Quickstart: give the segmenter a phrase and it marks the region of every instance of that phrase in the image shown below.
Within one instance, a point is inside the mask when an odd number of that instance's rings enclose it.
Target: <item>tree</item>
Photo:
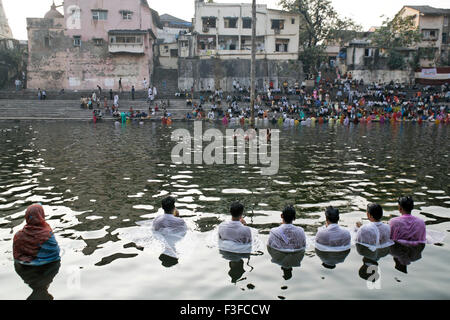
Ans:
[[[371,38],[373,44],[387,52],[388,59],[387,62],[390,69],[403,69],[406,64],[404,57],[400,52],[401,49],[408,48],[413,46],[422,40],[422,35],[415,23],[416,16],[408,16],[404,17],[398,14],[392,19],[386,18],[380,28],[375,31]],[[410,66],[414,69],[417,67],[421,56],[417,53],[410,62]]]
[[[397,15],[392,19],[386,18],[383,22],[382,26],[375,31],[371,39],[373,43],[379,47],[387,50],[410,47],[421,41],[422,37],[419,29],[415,24],[416,16],[410,16],[404,17]]]
[[[357,31],[361,30],[361,27],[356,24],[352,19],[345,18],[341,18],[332,5],[331,0],[280,0],[279,4],[284,10],[299,14],[302,20],[300,24],[299,36],[300,44],[303,50],[300,55],[300,59],[304,64],[305,72],[317,74],[321,63],[327,59],[325,50],[328,43],[341,44],[350,38],[354,37]]]

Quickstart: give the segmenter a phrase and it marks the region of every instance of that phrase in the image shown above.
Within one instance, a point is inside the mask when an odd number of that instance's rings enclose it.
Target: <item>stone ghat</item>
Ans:
[[[80,108],[80,99],[76,100],[33,100],[0,100],[0,120],[92,120],[93,116],[93,110],[85,109]],[[186,106],[185,100],[170,100],[170,108],[167,108],[168,112],[172,113],[174,120],[183,119],[187,112],[193,109]],[[148,112],[148,103],[145,101],[121,101],[121,107],[119,111],[128,111],[131,106],[135,110],[140,110]],[[152,119],[161,121],[162,114],[161,109]],[[104,115],[103,120],[112,119],[111,115]],[[109,102],[110,107],[113,104]]]

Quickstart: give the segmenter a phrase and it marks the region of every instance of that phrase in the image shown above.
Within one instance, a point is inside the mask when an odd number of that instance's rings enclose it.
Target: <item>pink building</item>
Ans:
[[[29,60],[28,67],[28,88],[79,90],[94,90],[98,85],[104,89],[118,90],[121,77],[123,90],[130,90],[133,84],[137,90],[141,89],[144,78],[150,82],[153,70],[153,45],[159,20],[158,13],[150,8],[146,0],[65,0],[63,5],[64,15],[60,13],[54,4],[44,18],[27,18],[28,32]]]

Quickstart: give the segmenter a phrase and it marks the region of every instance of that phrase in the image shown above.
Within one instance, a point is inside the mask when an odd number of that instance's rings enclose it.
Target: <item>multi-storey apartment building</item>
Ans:
[[[181,38],[179,51],[181,57],[199,56],[201,58],[206,58],[214,56],[224,59],[231,59],[240,58],[249,59],[251,55],[252,17],[252,9],[251,4],[212,3],[206,3],[202,0],[195,0],[195,16],[193,20],[193,31],[194,40],[190,41],[185,37]],[[267,5],[257,5],[256,29],[257,59],[286,60],[297,60],[299,52],[299,30],[300,18],[298,14],[267,8]],[[186,49],[192,44],[194,49]]]
[[[415,16],[415,24],[419,29],[422,34],[422,39],[421,43],[417,44],[416,48],[422,58],[420,62],[423,67],[434,67],[437,65],[449,63],[449,50],[450,44],[449,40],[450,28],[449,24],[450,14],[450,9],[444,9],[431,7],[426,5],[424,6],[404,6],[398,14],[403,17],[410,16]]]
[[[98,85],[105,89],[118,89],[118,82],[121,77],[123,90],[129,90],[133,84],[138,89],[144,78],[151,79],[153,67],[153,43],[156,38],[156,28],[155,24],[158,14],[150,8],[146,0],[110,0],[106,1],[92,0],[65,0],[62,6],[64,14],[58,11],[54,4],[44,18],[27,18],[29,59],[28,68],[28,88],[63,89],[94,89]]]

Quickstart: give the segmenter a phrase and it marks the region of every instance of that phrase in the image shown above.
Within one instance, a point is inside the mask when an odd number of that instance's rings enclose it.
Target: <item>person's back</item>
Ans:
[[[232,216],[232,221],[228,221],[224,222],[219,225],[219,240],[226,241],[230,241],[243,244],[247,244],[252,242],[252,236],[250,228],[245,225],[245,222],[242,218],[244,208],[242,204],[236,202],[231,205],[230,212]]]
[[[387,245],[390,241],[390,226],[384,223],[380,222],[372,222],[368,224],[361,227],[358,231],[356,241],[365,244],[376,246],[382,246]]]
[[[390,226],[381,222],[381,219],[383,215],[383,211],[381,206],[377,204],[369,204],[367,207],[367,216],[370,222],[370,223],[362,226],[357,223],[357,227],[360,227],[357,232],[356,237],[356,242],[374,249],[387,247],[393,244],[392,240],[390,238]]]
[[[390,225],[391,231],[390,235],[392,240],[403,244],[415,245],[423,243],[426,243],[426,229],[425,222],[421,219],[412,215],[411,213],[414,207],[414,203],[412,197],[400,197],[398,201],[399,205],[399,210],[402,216],[391,219],[389,223]]]
[[[225,241],[231,241],[244,244],[251,243],[252,239],[251,231],[249,227],[245,226],[239,221],[226,221],[219,225],[219,239]]]
[[[319,229],[316,235],[315,241],[316,243],[316,248],[323,251],[332,250],[340,250],[344,251],[349,249],[351,245],[351,236],[349,231],[342,228],[338,225],[339,217],[339,210],[332,207],[328,207],[325,213],[326,217],[326,227]]]
[[[162,231],[166,230],[174,232],[185,231],[186,227],[187,227],[185,221],[179,217],[178,211],[175,206],[175,199],[171,197],[163,198],[162,205],[164,212],[164,214],[159,216],[153,220],[153,229],[156,231]]]
[[[302,250],[306,248],[306,237],[303,228],[295,226],[291,223],[295,220],[295,209],[291,206],[287,206],[283,211],[281,216],[283,220],[283,224],[281,226],[271,229],[269,238],[268,242],[268,246],[274,249],[281,251],[298,251]]]
[[[60,249],[56,239],[50,226],[46,223],[45,219],[44,208],[40,205],[31,205],[27,210],[25,216],[26,224],[23,229],[19,231],[14,235],[13,244],[13,255],[15,262],[22,264],[34,266],[39,266],[60,260]]]

